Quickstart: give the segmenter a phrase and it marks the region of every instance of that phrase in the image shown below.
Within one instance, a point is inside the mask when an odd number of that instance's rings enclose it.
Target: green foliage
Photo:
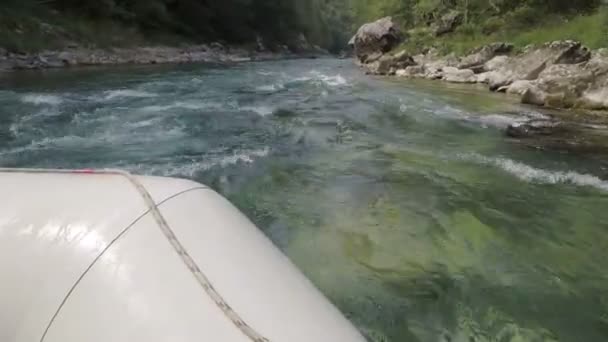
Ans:
[[[113,46],[148,40],[152,37],[163,37],[171,41],[220,41],[239,44],[253,44],[260,35],[268,47],[293,46],[302,33],[309,41],[338,52],[361,24],[389,15],[402,24],[404,31],[414,29],[408,45],[416,49],[427,47],[432,43],[448,51],[461,51],[492,39],[515,40],[518,45],[547,38],[560,39],[571,37],[586,41],[592,46],[606,45],[606,36],[601,30],[608,27],[608,16],[595,11],[601,4],[601,0],[336,0],[3,0],[0,10],[0,44],[13,50],[35,50],[37,46],[50,47],[60,44],[60,40],[73,40],[86,45]],[[464,24],[446,38],[435,38],[432,33],[432,28],[444,14],[455,11],[461,13]],[[46,23],[56,26],[58,32],[50,33],[40,29]],[[127,34],[116,33],[117,30],[128,30]]]
[[[119,27],[135,27],[143,36],[179,35],[195,41],[223,41],[229,43],[254,43],[258,35],[264,37],[267,46],[294,43],[302,32],[314,44],[328,46],[337,45],[352,29],[350,15],[350,0],[309,0],[305,1],[293,0],[4,0],[0,7],[0,11],[10,9],[19,12],[18,18],[28,18],[42,22],[54,21],[52,13],[57,12],[63,17],[92,23],[110,22]],[[4,35],[15,41],[23,38],[7,27],[4,22],[0,22],[0,36]]]
[[[608,46],[608,31],[604,20],[606,17],[605,10],[595,14],[578,16],[568,20],[561,20],[518,34],[511,39],[516,45],[520,46],[564,39],[569,39],[582,41],[591,48],[599,48]]]
[[[384,16],[391,15],[401,23],[403,30],[408,32],[408,41],[398,48],[407,49],[414,54],[426,48],[434,47],[445,53],[454,52],[458,54],[466,53],[478,46],[497,41],[513,42],[518,47],[563,39],[575,39],[581,41],[591,48],[608,47],[608,12],[600,0],[420,0],[352,0],[354,19],[357,25]],[[453,33],[439,37],[433,36],[433,28],[443,15],[457,10],[463,17],[463,22]]]
[[[505,19],[501,17],[493,16],[482,22],[481,27],[481,31],[482,33],[487,35],[494,34],[501,31],[506,25],[506,21]]]
[[[508,22],[510,26],[516,29],[520,29],[534,26],[535,24],[539,23],[539,19],[538,10],[527,5],[519,7],[508,13],[505,17],[505,22]]]

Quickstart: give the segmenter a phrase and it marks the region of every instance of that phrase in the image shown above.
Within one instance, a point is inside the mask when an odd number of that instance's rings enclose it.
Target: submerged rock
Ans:
[[[506,133],[509,137],[518,138],[528,138],[528,137],[544,135],[546,136],[555,134],[561,127],[561,123],[558,121],[542,119],[543,120],[534,120],[523,123],[514,123],[508,126]]]
[[[506,131],[506,135],[511,138],[517,139],[519,142],[534,148],[547,149],[568,152],[598,154],[605,155],[608,151],[608,132],[604,126],[599,125],[591,125],[579,122],[573,122],[561,121],[554,119],[541,119],[520,123],[515,123],[510,125]]]
[[[391,17],[386,17],[373,22],[362,25],[349,43],[354,47],[355,55],[361,63],[368,63],[376,61],[384,54],[388,52],[401,43],[403,38],[398,26]]]

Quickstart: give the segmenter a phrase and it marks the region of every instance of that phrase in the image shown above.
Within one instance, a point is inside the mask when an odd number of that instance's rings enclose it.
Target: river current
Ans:
[[[230,66],[200,65],[71,70],[8,74],[0,77],[0,167],[87,168],[119,168],[139,174],[183,177],[207,184],[228,198],[259,226],[371,341],[511,342],[530,341],[608,341],[608,173],[606,159],[581,154],[535,149],[505,137],[504,128],[510,123],[544,115],[533,108],[519,106],[507,97],[480,92],[474,88],[364,76],[349,60],[321,59],[247,63]]]

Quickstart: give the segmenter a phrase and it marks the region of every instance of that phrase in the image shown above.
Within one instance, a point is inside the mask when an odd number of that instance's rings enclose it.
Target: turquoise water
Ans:
[[[503,136],[505,125],[529,117],[543,117],[534,109],[513,104],[513,100],[466,87],[370,78],[346,61],[328,59],[252,63],[233,66],[188,66],[94,69],[4,75],[0,80],[0,167],[121,168],[136,173],[190,178],[214,187],[244,211],[372,341],[608,341],[608,272],[604,262],[608,256],[608,160],[600,153],[588,154],[534,149]]]

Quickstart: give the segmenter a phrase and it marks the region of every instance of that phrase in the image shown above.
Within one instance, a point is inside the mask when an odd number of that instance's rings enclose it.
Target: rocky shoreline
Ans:
[[[521,51],[515,51],[512,44],[500,42],[480,47],[464,57],[451,54],[443,57],[433,48],[426,49],[426,53],[411,56],[406,50],[398,51],[394,50],[404,39],[396,24],[391,18],[387,17],[361,27],[350,43],[354,49],[357,62],[371,74],[437,80],[456,83],[477,83],[486,84],[489,90],[519,95],[523,103],[559,109],[608,110],[608,48],[592,51],[579,42],[567,40],[551,42],[538,46],[529,46]]]
[[[37,53],[26,54],[12,53],[0,48],[0,71],[33,70],[73,67],[92,66],[117,65],[180,64],[187,63],[232,63],[262,60],[268,60],[299,57],[315,57],[322,51],[313,51],[301,53],[294,53],[286,49],[281,52],[272,52],[265,50],[256,50],[224,46],[218,43],[213,43],[206,45],[195,45],[183,47],[170,47],[166,46],[144,47],[102,49],[73,48],[62,51],[44,51]]]
[[[545,115],[541,118],[531,118],[509,125],[505,131],[506,136],[535,148],[604,155],[608,154],[608,58],[608,49],[590,50],[579,42],[569,40],[550,42],[537,46],[529,46],[518,52],[512,44],[500,42],[480,47],[465,56],[458,56],[454,54],[442,55],[435,49],[429,48],[423,54],[413,55],[397,48],[405,39],[392,19],[388,17],[363,25],[349,43],[353,49],[356,61],[368,74],[398,77],[437,80],[453,83],[484,84],[490,91],[507,93],[520,97],[522,103],[555,110],[555,114]]]

